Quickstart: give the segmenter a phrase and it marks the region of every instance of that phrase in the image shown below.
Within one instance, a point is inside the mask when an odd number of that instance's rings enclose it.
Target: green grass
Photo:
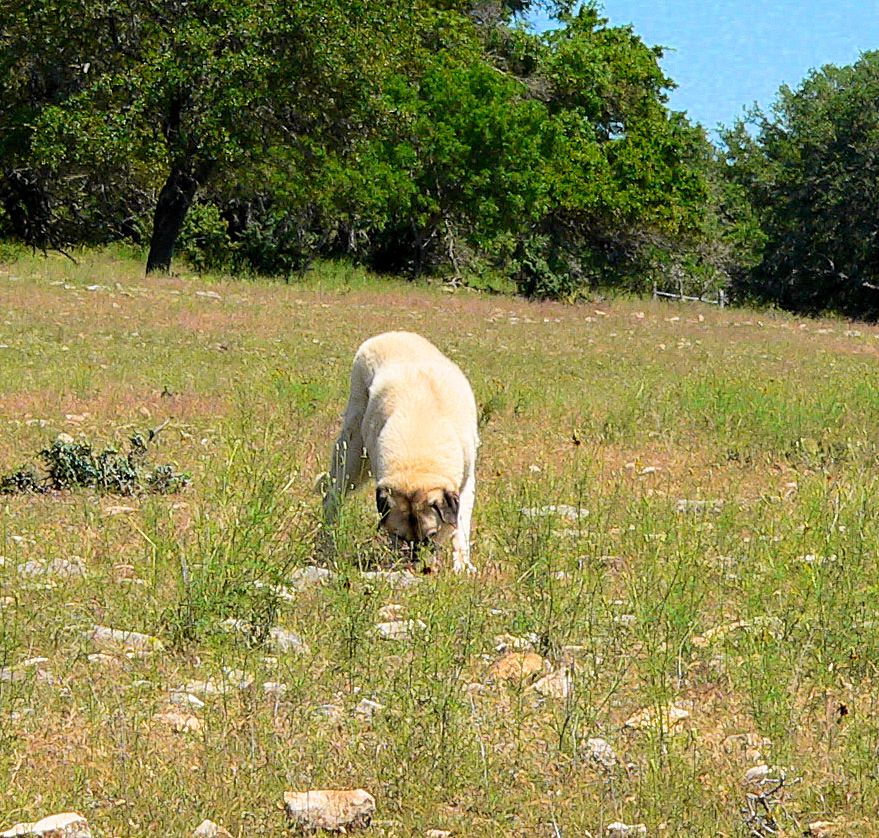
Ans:
[[[0,611],[0,667],[44,655],[56,681],[0,682],[0,827],[73,808],[85,814],[97,836],[186,835],[206,816],[240,836],[287,834],[280,803],[284,790],[362,785],[378,799],[376,821],[363,835],[410,836],[438,827],[466,836],[601,836],[610,821],[644,822],[652,835],[743,835],[744,771],[761,761],[786,770],[787,788],[773,812],[784,835],[799,835],[812,820],[835,820],[838,835],[873,835],[879,791],[876,775],[879,570],[877,328],[772,313],[622,300],[574,307],[380,280],[352,266],[325,264],[293,284],[194,276],[143,279],[139,261],[115,251],[77,254],[78,262],[16,254],[0,267],[0,472],[16,468],[63,431],[104,447],[170,419],[151,456],[193,476],[180,495],[109,498],[88,492],[4,499],[0,517],[0,596],[15,600]],[[473,382],[483,419],[474,538],[475,579],[440,573],[402,590],[361,576],[360,569],[393,564],[376,535],[370,491],[350,499],[329,554],[320,533],[314,478],[323,470],[345,401],[351,356],[362,339],[391,327],[418,330],[460,363]],[[551,667],[570,666],[574,689],[565,699],[539,698],[523,684],[490,682],[497,635],[530,636]],[[208,700],[198,733],[176,734],[152,719],[174,686],[222,676],[224,666],[247,672],[256,686]],[[165,652],[95,664],[87,656],[98,649],[80,633],[96,623],[160,636]],[[390,602],[425,624],[407,642],[382,641],[373,632],[380,608]],[[285,602],[272,592],[294,569],[328,562],[335,579]],[[631,731],[623,723],[637,711],[673,702],[691,714],[673,730]],[[53,582],[21,577],[17,564],[80,556],[87,575]],[[589,760],[584,742],[597,735],[612,743],[620,764],[610,775]],[[273,625],[296,632],[309,644],[305,653],[274,653],[266,634]],[[579,521],[524,516],[521,508],[564,503],[590,510]],[[363,697],[386,705],[369,721],[352,713]],[[758,755],[726,738],[747,733],[765,741]],[[268,679],[288,686],[280,699],[261,693]],[[252,625],[249,636],[223,627],[230,617]],[[707,501],[700,509],[678,511],[680,499]]]

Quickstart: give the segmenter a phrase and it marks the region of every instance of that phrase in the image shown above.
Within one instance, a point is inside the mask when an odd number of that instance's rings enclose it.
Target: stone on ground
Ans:
[[[288,792],[284,794],[285,808],[291,827],[302,832],[321,829],[332,831],[345,831],[349,829],[368,826],[376,807],[375,799],[371,794],[363,789],[353,790],[313,790],[302,792]]]
[[[20,823],[1,833],[0,838],[16,838],[20,836],[27,838],[91,838],[92,834],[85,818],[74,811],[50,816],[33,823]]]

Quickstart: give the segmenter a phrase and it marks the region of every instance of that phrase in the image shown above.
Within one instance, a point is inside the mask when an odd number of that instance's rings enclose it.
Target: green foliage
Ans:
[[[42,476],[32,467],[24,467],[0,478],[0,494],[40,493],[52,490],[59,491],[81,488],[91,488],[108,494],[133,495],[145,491],[162,494],[179,492],[190,481],[187,475],[176,471],[171,465],[160,465],[151,470],[145,467],[148,442],[138,433],[129,439],[130,450],[124,455],[111,446],[96,453],[90,443],[59,438],[38,453],[46,474]],[[151,442],[155,433],[151,431],[147,437]]]
[[[753,134],[740,122],[724,136],[732,181],[750,197],[766,241],[761,260],[739,285],[742,293],[787,307],[814,312],[831,309],[860,316],[879,315],[879,271],[876,260],[876,220],[879,210],[875,173],[879,158],[879,52],[868,52],[850,67],[827,66],[810,74],[797,89],[782,87],[771,114],[753,113]]]

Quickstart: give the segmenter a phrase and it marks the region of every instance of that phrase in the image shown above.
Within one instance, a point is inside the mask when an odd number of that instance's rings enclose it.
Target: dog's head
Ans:
[[[393,541],[413,545],[441,545],[450,539],[457,526],[459,502],[458,492],[438,487],[425,490],[419,489],[409,492],[399,491],[387,486],[379,485],[376,490],[376,505],[380,517],[379,526],[388,532]]]

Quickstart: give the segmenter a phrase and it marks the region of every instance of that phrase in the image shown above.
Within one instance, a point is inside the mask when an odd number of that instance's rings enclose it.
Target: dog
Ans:
[[[350,378],[350,392],[340,434],[332,449],[330,470],[324,485],[324,520],[331,525],[336,518],[343,496],[366,481],[370,470],[376,482],[375,497],[380,523],[397,545],[433,545],[436,551],[451,539],[454,572],[475,570],[470,558],[470,526],[475,497],[475,469],[478,444],[477,410],[472,388],[461,369],[425,338],[411,332],[383,332],[365,341],[356,352]]]

